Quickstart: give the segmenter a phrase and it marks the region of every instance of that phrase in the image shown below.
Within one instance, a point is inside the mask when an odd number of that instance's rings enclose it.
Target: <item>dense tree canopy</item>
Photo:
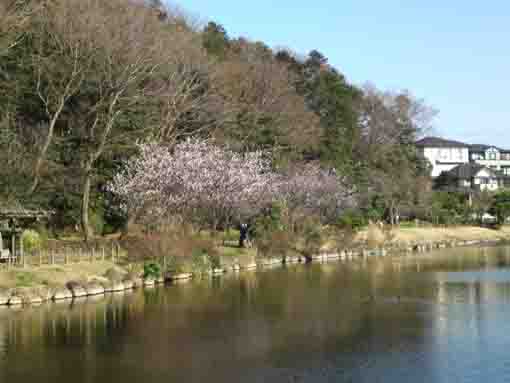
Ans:
[[[409,92],[382,92],[372,86],[361,88],[349,83],[344,75],[330,65],[322,53],[313,51],[303,58],[287,50],[274,51],[262,43],[231,37],[223,26],[213,22],[198,28],[157,1],[99,0],[11,0],[0,3],[0,159],[5,166],[0,167],[0,197],[18,199],[56,210],[55,223],[61,227],[81,225],[86,239],[107,220],[106,225],[117,226],[117,220],[111,220],[113,201],[105,188],[133,154],[139,153],[140,145],[149,142],[171,150],[188,139],[214,139],[216,144],[238,153],[263,151],[270,154],[272,170],[289,174],[296,169],[306,169],[310,161],[323,167],[313,177],[330,181],[326,175],[333,169],[352,197],[369,205],[376,195],[381,196],[392,216],[400,207],[417,202],[416,177],[428,177],[412,143],[430,125],[434,112]]]

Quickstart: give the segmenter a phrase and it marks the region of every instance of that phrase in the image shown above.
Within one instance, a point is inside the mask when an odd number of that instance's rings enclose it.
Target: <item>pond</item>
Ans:
[[[282,267],[266,271],[231,274],[218,278],[137,291],[130,293],[22,309],[0,308],[0,382],[157,382],[481,382],[501,382],[510,380],[510,247],[451,249],[419,256],[375,259]]]

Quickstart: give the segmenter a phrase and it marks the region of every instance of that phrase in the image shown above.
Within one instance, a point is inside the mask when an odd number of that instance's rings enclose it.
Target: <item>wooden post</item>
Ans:
[[[50,249],[51,264],[54,265],[55,263],[55,255],[53,251],[51,250]]]
[[[20,236],[20,258],[19,262],[21,263],[23,268],[25,267],[25,260],[24,255],[23,242]]]
[[[102,250],[102,260],[104,263],[105,259],[105,249],[103,245]]]
[[[11,247],[12,249],[10,261],[12,262],[15,258],[16,256],[16,238],[15,240],[16,234],[14,230],[12,232],[11,243]]]
[[[93,263],[95,256],[95,247],[92,247],[92,249],[90,255],[90,263]]]

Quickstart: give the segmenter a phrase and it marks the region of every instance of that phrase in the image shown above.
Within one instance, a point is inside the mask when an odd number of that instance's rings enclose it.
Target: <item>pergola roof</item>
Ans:
[[[19,202],[15,201],[7,203],[2,201],[0,204],[0,220],[17,219],[31,219],[46,218],[53,214],[49,211],[37,208],[27,208],[21,205]]]

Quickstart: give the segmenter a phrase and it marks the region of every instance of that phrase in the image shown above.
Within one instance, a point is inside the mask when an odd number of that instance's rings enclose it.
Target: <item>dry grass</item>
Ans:
[[[102,276],[109,269],[116,266],[112,262],[80,263],[62,266],[45,266],[34,268],[28,267],[24,268],[15,268],[8,270],[0,270],[0,287],[29,287],[41,285],[52,286],[62,286],[67,282],[72,280],[79,281],[87,281],[95,277]]]
[[[510,227],[506,226],[499,230],[495,230],[481,227],[471,226],[456,226],[443,228],[439,227],[395,228],[391,231],[393,237],[392,242],[408,242],[431,241],[460,240],[489,240],[510,239]],[[364,230],[358,233],[356,239],[358,241],[367,241],[373,234],[374,228],[371,228],[372,233],[368,230]]]

